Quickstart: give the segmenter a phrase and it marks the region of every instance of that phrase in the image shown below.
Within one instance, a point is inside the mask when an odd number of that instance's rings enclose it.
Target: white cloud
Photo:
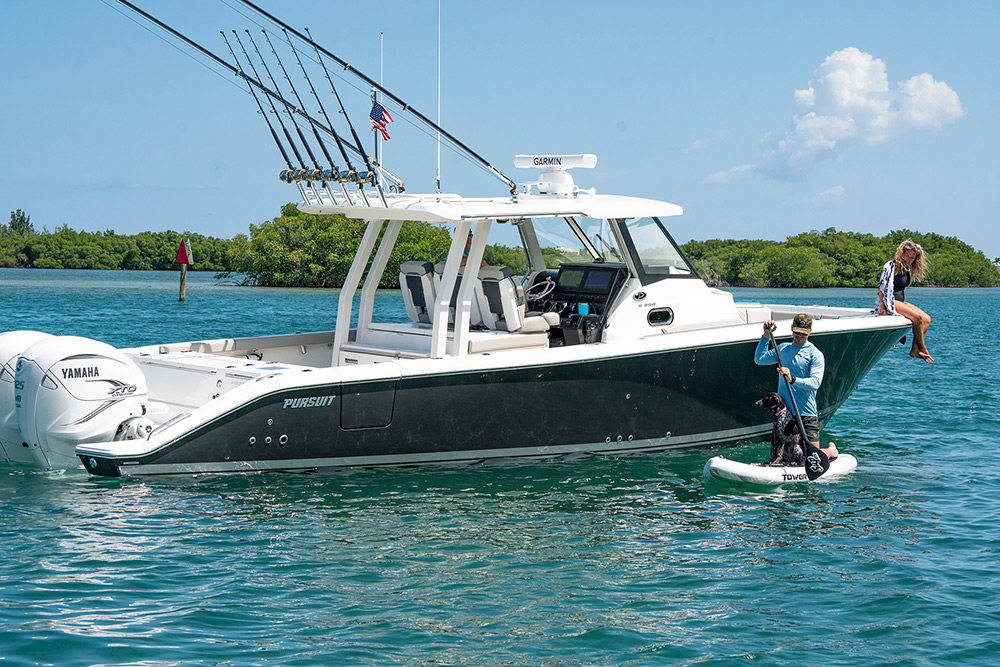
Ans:
[[[915,129],[931,128],[940,130],[943,125],[964,117],[967,113],[962,107],[956,92],[943,82],[935,81],[930,74],[924,73],[913,77],[899,85],[901,95],[905,97],[906,103],[901,105],[900,116],[906,126]]]
[[[751,164],[744,164],[730,169],[721,171],[714,173],[703,179],[702,183],[722,183],[735,181],[744,179],[750,175],[756,170],[756,166]]]
[[[804,203],[819,206],[830,206],[842,203],[846,196],[846,191],[844,187],[840,185],[836,185],[812,197],[807,197],[800,200]]]
[[[700,138],[693,142],[690,146],[685,147],[681,149],[681,153],[685,153],[685,154],[699,151],[703,150],[707,147],[708,143],[706,139]]]
[[[698,138],[689,146],[681,148],[679,152],[687,154],[707,149],[712,142],[724,140],[728,136],[729,130],[722,129],[724,130],[717,130],[712,138]]]
[[[896,139],[910,132],[925,130],[937,130],[964,117],[966,113],[956,92],[942,81],[937,81],[928,73],[919,74],[890,88],[884,61],[853,47],[831,53],[815,71],[807,88],[794,91],[793,98],[801,113],[793,116],[791,128],[780,138],[770,133],[762,139],[762,159],[751,169],[779,179],[800,179],[819,161],[838,157],[850,146],[878,143]],[[727,179],[716,177],[734,170],[728,170],[711,175],[704,182],[723,182]],[[748,170],[742,165],[734,169]]]

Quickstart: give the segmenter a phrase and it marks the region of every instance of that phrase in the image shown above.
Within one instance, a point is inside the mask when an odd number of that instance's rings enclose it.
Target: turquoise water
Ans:
[[[907,295],[934,318],[927,343],[937,362],[931,366],[909,358],[904,347],[889,351],[822,434],[859,458],[859,470],[831,483],[764,491],[704,482],[700,471],[712,450],[623,457],[588,457],[456,467],[362,470],[303,475],[206,476],[168,479],[96,479],[80,471],[56,474],[0,467],[0,660],[9,665],[801,665],[992,665],[1000,661],[1000,475],[991,455],[1000,439],[1000,385],[994,317],[1000,310],[1000,290],[912,289]],[[337,292],[217,286],[210,276],[189,275],[187,302],[177,303],[177,274],[0,270],[1,330],[28,328],[90,336],[118,345],[333,328]],[[869,306],[868,290],[734,290],[740,300]],[[761,458],[768,446],[759,443],[729,451],[747,460]],[[380,319],[402,319],[398,297]]]

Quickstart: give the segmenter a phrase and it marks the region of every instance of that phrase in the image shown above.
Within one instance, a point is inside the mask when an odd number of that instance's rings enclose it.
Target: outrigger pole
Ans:
[[[486,160],[462,142],[428,118],[366,75],[298,31],[249,0],[239,0],[244,4],[248,6],[261,15],[293,34],[342,66],[345,71],[349,71],[370,86],[375,88],[399,105],[404,111],[408,111],[430,127],[441,134],[485,167],[509,186],[512,195],[516,195],[518,191],[516,183]],[[355,140],[360,146],[360,142],[355,135]]]
[[[243,79],[251,86],[256,88],[270,98],[278,100],[292,109],[295,113],[322,130],[331,136],[335,134],[333,130],[312,117],[303,109],[294,108],[278,93],[265,86],[257,79],[247,74],[173,28],[144,11],[127,0],[117,0],[122,4],[157,26],[210,58],[227,69],[235,75]],[[320,175],[312,174],[311,170],[303,169],[310,173],[291,175],[282,178],[290,182],[294,180],[324,180]],[[365,155],[358,147],[345,142],[345,146],[359,155]],[[361,180],[361,176],[353,176],[350,182],[357,182]]]

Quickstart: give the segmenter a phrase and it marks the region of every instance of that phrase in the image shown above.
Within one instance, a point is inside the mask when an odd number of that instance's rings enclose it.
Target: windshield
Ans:
[[[657,218],[638,218],[625,221],[624,227],[626,242],[630,244],[633,256],[638,258],[637,268],[644,274],[643,279],[644,283],[658,280],[665,277],[698,277],[692,267],[676,245],[666,230]]]
[[[607,220],[577,217],[575,218],[542,218],[534,220],[534,228],[546,267],[554,269],[567,262],[588,262],[595,261],[595,257],[612,262],[622,262],[621,255]],[[574,230],[574,226],[581,232],[585,240],[581,240]]]

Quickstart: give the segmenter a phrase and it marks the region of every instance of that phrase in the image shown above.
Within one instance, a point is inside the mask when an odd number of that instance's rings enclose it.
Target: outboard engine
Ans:
[[[146,380],[137,366],[127,356],[108,344],[81,337],[63,336],[42,340],[26,350],[17,361],[15,375],[15,411],[21,437],[34,461],[43,469],[66,469],[81,466],[74,450],[79,443],[112,442],[122,422],[145,414],[148,395]]]
[[[0,334],[0,462],[9,461],[34,465],[34,460],[26,447],[22,446],[22,442],[15,412],[15,368],[18,357],[29,347],[40,340],[53,337],[49,334],[36,331],[13,331]]]

